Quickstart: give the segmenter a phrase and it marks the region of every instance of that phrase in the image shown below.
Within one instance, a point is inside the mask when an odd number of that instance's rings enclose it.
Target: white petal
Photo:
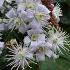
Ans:
[[[3,50],[4,46],[5,48],[4,42],[0,42],[0,50]]]
[[[58,23],[60,20],[59,16],[62,16],[62,11],[59,4],[57,4],[54,8],[52,12],[52,13],[55,17],[57,20]]]
[[[5,0],[0,0],[0,7],[3,5],[4,1]]]
[[[23,10],[22,10],[20,14],[20,17],[22,17],[24,21],[28,22],[26,21],[27,19],[27,12]]]
[[[38,22],[34,19],[33,19],[31,23],[30,22],[29,27],[34,29],[41,28]]]
[[[20,4],[18,3],[23,3],[23,0],[16,0],[16,3]]]
[[[25,64],[25,62],[23,61],[21,66],[23,70],[24,70]]]
[[[53,52],[52,51],[48,49],[48,51],[47,49],[45,54],[50,58],[51,56],[52,58],[52,54]]]
[[[54,8],[52,12],[54,15],[60,17],[58,16],[62,16],[62,11],[59,4],[57,4]]]
[[[3,22],[1,25],[0,23],[0,31],[1,31],[5,30]]]
[[[27,11],[27,16],[29,19],[33,19],[34,17],[34,16],[33,12],[29,11]]]
[[[35,41],[31,41],[30,47],[31,51],[35,52],[38,46],[37,40],[35,43]]]
[[[48,14],[50,13],[49,9],[44,6],[45,5],[38,4],[37,8],[35,9],[39,12],[42,12]]]
[[[37,35],[43,32],[42,31],[42,30],[38,28],[34,29],[32,29],[27,31],[28,35],[31,37],[32,34],[36,34]],[[37,31],[37,29],[38,29],[38,30]],[[41,37],[41,36],[40,35],[40,37]]]
[[[38,38],[38,42],[39,41],[45,42],[45,34],[39,34]]]
[[[20,12],[23,10],[25,10],[25,4],[23,3],[19,3],[17,6],[17,11]]]
[[[26,56],[31,59],[33,59],[33,54],[32,53],[28,53]]]
[[[13,29],[15,26],[15,24],[11,23],[9,23],[8,26],[9,29]]]
[[[47,47],[52,48],[52,44],[48,42],[46,44]]]
[[[39,54],[37,55],[36,56],[36,60],[39,61],[45,61],[45,55],[43,54]]]
[[[3,23],[1,24],[0,25],[0,31],[3,31],[8,29],[8,25]]]
[[[24,24],[22,24],[19,28],[19,32],[23,33],[24,34],[27,30],[27,26]]]
[[[27,35],[24,39],[24,44],[27,45],[32,41],[30,39]]]
[[[31,46],[37,46],[37,42],[36,41],[32,41],[31,44]]]
[[[5,15],[9,18],[12,18],[17,16],[17,15],[14,9],[13,8]]]

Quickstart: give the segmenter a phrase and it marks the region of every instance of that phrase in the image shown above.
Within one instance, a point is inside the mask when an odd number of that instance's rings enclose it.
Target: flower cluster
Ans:
[[[12,66],[11,70],[16,67],[16,70],[19,70],[17,69],[22,68],[24,70],[27,66],[31,68],[29,64],[31,63],[35,63],[36,65],[35,61],[37,62],[41,61],[45,61],[45,59],[46,57],[53,58],[55,59],[59,57],[59,54],[63,54],[62,53],[61,49],[65,50],[69,50],[67,49],[69,48],[65,47],[66,43],[68,47],[69,45],[69,43],[67,39],[69,36],[64,32],[60,31],[56,29],[52,26],[51,25],[50,19],[51,17],[51,13],[56,19],[57,23],[58,23],[60,19],[59,20],[59,16],[62,16],[62,11],[61,13],[60,5],[58,4],[54,7],[52,11],[50,11],[48,7],[44,6],[41,1],[42,0],[1,0],[0,3],[0,8],[1,14],[5,15],[4,16],[0,18],[0,32],[8,31],[10,30],[11,32],[17,30],[18,32],[19,33],[23,35],[24,36],[23,41],[19,42],[18,42],[16,38],[14,40],[13,38],[9,40],[9,45],[10,43],[9,48],[8,46],[6,43],[8,41],[4,41],[0,42],[0,53],[2,53],[2,51],[4,48],[8,48],[9,51],[11,54],[6,55],[6,58],[4,58],[8,61],[13,61],[8,64],[8,65]],[[6,8],[5,6],[6,3]]]

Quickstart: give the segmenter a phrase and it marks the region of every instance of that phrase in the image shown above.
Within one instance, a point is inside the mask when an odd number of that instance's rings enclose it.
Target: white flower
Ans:
[[[29,26],[33,28],[42,28],[44,26],[48,25],[48,21],[50,18],[49,12],[50,14],[50,12],[44,5],[38,4],[37,3],[36,8],[33,13],[33,10],[32,12],[28,10],[27,12],[31,14],[29,16],[33,18],[32,22],[29,23]]]
[[[57,56],[56,55],[54,52],[55,51],[52,51],[51,47],[50,49],[50,44],[45,42],[46,43],[41,43],[36,46],[35,46],[31,48],[33,52],[35,52],[37,62],[38,61],[45,61],[45,58],[46,56],[50,58],[53,57],[55,60]]]
[[[45,55],[49,57],[49,58],[52,57],[53,53],[53,51],[48,47],[47,43],[41,43],[43,44],[38,44],[40,45],[36,46],[34,50],[36,50],[36,60],[39,61],[45,61]]]
[[[24,39],[24,44],[28,45],[29,43],[30,45],[32,47],[37,46],[39,44],[45,42],[45,34],[41,34],[43,33],[41,31],[32,29],[33,30],[28,30],[28,37],[27,35]],[[32,44],[30,44],[30,43],[31,43]]]
[[[38,23],[39,25],[44,26],[48,24],[48,20],[50,19],[50,14],[49,16],[50,12],[48,9],[48,7],[47,9],[44,5],[38,4],[35,11],[34,16],[35,14],[35,19]]]
[[[24,20],[21,15],[25,16],[26,12],[24,10],[25,14],[23,15],[22,13],[18,12],[16,12],[18,11],[12,8],[6,15],[8,19],[9,17],[9,27],[8,25],[9,29],[18,29],[19,31],[24,33],[27,29],[26,25],[24,21]],[[23,28],[22,29],[22,27],[23,27]]]
[[[48,39],[46,40],[52,45],[51,49],[52,48],[56,54],[57,50],[60,52],[58,53],[62,53],[61,48],[65,50],[68,48],[64,46],[67,38],[70,36],[66,35],[66,33],[61,31],[60,32],[56,30],[56,32],[52,31],[51,33],[49,30],[50,34],[50,35]]]
[[[52,13],[53,14],[59,23],[60,20],[59,16],[62,16],[62,11],[59,4],[57,4],[54,8],[52,12]]]
[[[20,15],[24,18],[22,19],[25,19],[25,23],[27,20],[27,22],[32,21],[32,20],[34,17],[34,12],[37,5],[37,3],[33,0],[26,0],[26,2],[21,2],[17,4],[17,11],[20,12],[24,13],[25,10],[26,12],[26,16],[24,16]]]
[[[21,0],[20,3],[18,1],[17,11],[22,13],[21,16],[23,18],[25,22],[25,23],[29,23],[27,24],[28,28],[35,28],[33,29],[38,28],[42,28],[42,26],[44,26],[48,24],[48,20],[50,19],[50,14],[49,16],[50,11],[47,9],[49,8],[47,8],[43,5],[39,3],[38,4],[36,0],[29,0],[25,1],[22,2]]]
[[[27,20],[26,21],[28,21],[28,19],[27,18],[29,18],[29,21],[30,19],[33,19],[33,21],[36,20],[38,24],[38,25],[44,26],[44,25],[47,25],[48,24],[48,20],[50,19],[50,15],[49,14],[50,14],[50,12],[48,8],[47,8],[43,5],[36,2],[34,2],[34,0],[31,1],[31,0],[28,0],[26,3],[20,3],[20,4],[18,4],[18,11],[20,11],[23,12],[23,10],[26,10],[27,13],[27,17],[23,17],[24,20],[26,18]]]
[[[30,51],[30,49],[27,47],[24,46],[22,47],[22,45],[20,44],[18,45],[15,39],[12,39],[10,42],[11,42],[11,44],[13,44],[13,45],[11,45],[12,46],[12,48],[10,48],[8,47],[10,53],[12,53],[12,54],[8,54],[8,55],[7,54],[5,59],[7,59],[7,61],[11,61],[7,66],[9,65],[12,66],[11,70],[13,70],[13,68],[15,68],[16,67],[16,70],[18,70],[21,66],[22,70],[24,70],[26,66],[29,66],[31,68],[29,65],[30,62],[33,62],[33,53]],[[8,56],[10,56],[8,57]],[[12,60],[12,61],[11,61]]]

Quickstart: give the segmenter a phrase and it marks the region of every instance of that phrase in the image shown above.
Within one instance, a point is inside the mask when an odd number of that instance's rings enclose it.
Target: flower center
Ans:
[[[23,60],[25,57],[25,51],[24,53],[21,49],[18,53],[20,59]]]
[[[31,39],[32,41],[36,41],[38,37],[36,34],[32,34]]]
[[[44,52],[45,50],[45,48],[41,47],[40,47],[36,50],[39,52]]]
[[[36,19],[39,21],[44,21],[45,15],[44,13],[40,12],[39,12],[35,14]]]
[[[15,23],[13,24],[20,25],[24,22],[23,21],[21,18],[17,17],[16,17],[13,22]]]
[[[35,6],[35,4],[34,3],[30,3],[28,4],[27,5],[27,9],[34,10]]]
[[[54,36],[53,39],[53,43],[57,43],[59,39],[58,38]]]

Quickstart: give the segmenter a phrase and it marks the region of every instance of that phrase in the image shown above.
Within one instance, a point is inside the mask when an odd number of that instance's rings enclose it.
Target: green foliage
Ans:
[[[46,61],[44,62],[40,62],[40,70],[70,70],[70,62],[65,59],[60,57],[60,58],[55,61],[54,61],[50,59],[46,58]]]

